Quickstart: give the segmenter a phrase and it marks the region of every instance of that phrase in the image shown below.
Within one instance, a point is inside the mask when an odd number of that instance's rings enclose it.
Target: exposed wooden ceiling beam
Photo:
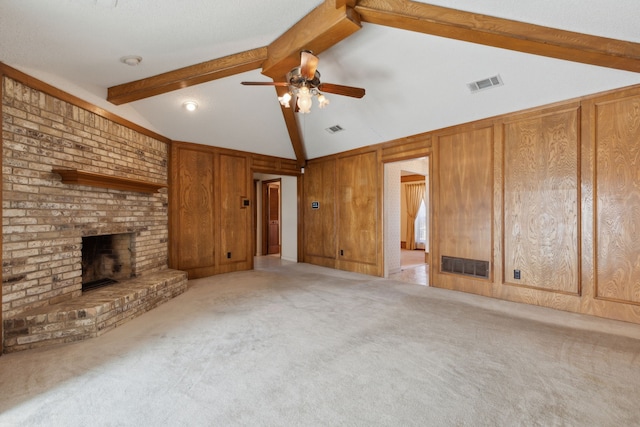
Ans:
[[[361,28],[359,16],[350,5],[354,4],[355,0],[327,0],[316,8],[268,46],[268,58],[263,65],[262,73],[277,81],[285,81],[285,76],[291,69],[300,65],[300,50],[310,50],[317,54],[321,53],[354,33]],[[306,153],[293,108],[281,107],[298,166],[303,167],[306,163]],[[278,87],[278,95],[282,96],[287,89]]]
[[[108,88],[108,95],[107,100],[117,105],[142,99],[229,76],[252,70],[259,69],[267,58],[267,47],[261,47],[194,65],[135,81]]]
[[[360,19],[357,13],[350,7],[335,0],[326,0],[268,46],[268,58],[263,65],[262,73],[276,80],[284,76],[293,68],[300,65],[300,50],[312,50],[316,55],[326,50],[361,29]]]
[[[336,8],[339,8],[345,6],[353,8],[357,4],[357,0],[333,0],[334,3]]]
[[[107,99],[117,105],[153,96],[262,67],[262,73],[278,81],[283,81],[286,74],[300,63],[300,50],[307,49],[319,54],[361,29],[361,21],[522,52],[612,68],[640,72],[640,44],[577,33],[405,0],[326,0],[267,47],[255,49],[109,88]],[[305,148],[302,141],[293,109],[282,108],[283,114],[298,165],[303,167],[306,162]]]
[[[307,159],[306,152],[301,136],[295,115],[294,105],[289,108],[281,106],[282,112],[289,136],[296,158],[296,163],[299,168],[304,167]],[[285,87],[275,87],[278,96],[284,95],[289,89]]]
[[[363,22],[372,23],[501,48],[576,62],[636,72],[640,72],[640,43],[636,43],[589,35],[483,15],[406,0],[359,0],[355,8]]]

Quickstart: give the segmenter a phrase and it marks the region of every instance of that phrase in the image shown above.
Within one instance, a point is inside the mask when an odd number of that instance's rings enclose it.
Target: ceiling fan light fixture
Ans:
[[[310,113],[310,109],[312,104],[311,94],[309,90],[306,86],[302,86],[298,92],[297,97],[297,105],[299,109],[299,113],[305,114]]]
[[[183,104],[183,106],[187,111],[192,112],[196,110],[197,110],[198,106],[197,102],[193,101],[185,101]]]
[[[319,93],[317,97],[319,105],[319,108],[322,109],[326,107],[330,102],[323,94]]]
[[[297,112],[304,114],[310,113],[313,97],[317,97],[320,110],[324,108],[331,102],[319,91],[358,98],[362,98],[365,94],[365,89],[335,84],[320,83],[320,73],[317,69],[318,59],[311,51],[303,50],[301,53],[301,65],[293,68],[286,76],[286,81],[278,82],[240,82],[244,85],[257,86],[267,86],[288,87],[288,93],[278,97],[278,101],[283,107],[288,108],[292,107],[290,101],[295,97],[295,103],[297,107]]]
[[[291,93],[288,92],[283,95],[283,96],[277,98],[282,106],[286,108],[290,108],[290,102],[292,98],[292,97]]]

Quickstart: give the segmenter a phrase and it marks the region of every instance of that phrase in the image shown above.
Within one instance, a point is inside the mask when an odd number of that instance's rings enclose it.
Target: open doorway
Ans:
[[[280,254],[280,228],[281,206],[280,193],[281,183],[281,179],[276,179],[272,180],[262,181],[262,248],[262,253],[266,255],[271,255]]]
[[[262,256],[277,257],[283,260],[297,262],[298,258],[298,178],[294,176],[254,173],[255,195],[254,231],[255,239],[255,256]]]
[[[429,251],[430,229],[429,157],[385,164],[384,205],[385,277],[412,283],[424,285],[429,285]]]

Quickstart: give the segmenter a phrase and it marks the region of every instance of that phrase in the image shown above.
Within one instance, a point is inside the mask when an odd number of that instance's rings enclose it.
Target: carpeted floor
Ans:
[[[509,426],[519,425],[622,426],[640,425],[640,326],[622,323],[306,265],[269,260],[258,262],[259,269],[195,280],[185,294],[103,336],[79,343],[0,356],[0,426],[7,426],[393,426]]]

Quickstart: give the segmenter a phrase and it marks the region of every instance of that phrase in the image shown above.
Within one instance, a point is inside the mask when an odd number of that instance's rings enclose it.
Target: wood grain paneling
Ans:
[[[376,265],[377,261],[378,233],[378,165],[377,152],[369,152],[340,158],[338,162],[338,220],[339,238],[338,243],[339,248],[338,260],[343,261]]]
[[[4,68],[0,65],[0,123],[4,124],[3,111],[4,87],[6,79],[4,77]],[[3,324],[4,324],[2,315],[0,315],[0,355],[3,355],[4,337]],[[3,152],[5,150],[0,150],[0,164],[4,165]],[[0,307],[3,307],[3,293],[0,289]],[[3,133],[0,133],[0,143],[4,148],[4,138]],[[0,206],[0,217],[4,218],[3,209],[4,202]],[[0,272],[0,283],[4,283],[4,275],[1,269]],[[3,186],[0,186],[0,199],[4,201],[3,194]],[[3,249],[4,234],[0,236],[0,245]],[[0,249],[0,264],[2,263],[3,257],[3,251]],[[4,183],[4,168],[3,166],[2,180]]]
[[[432,226],[438,230],[437,256],[448,256],[487,261],[492,262],[492,218],[493,182],[493,128],[489,127],[438,137],[438,187],[434,196],[438,198],[438,209],[437,222]],[[436,259],[435,264],[440,267],[440,261]]]
[[[579,181],[578,166],[579,122],[577,109],[548,115],[509,122],[504,125],[504,282],[542,289],[575,294],[580,293],[579,278]],[[515,271],[520,271],[520,280],[515,277]]]
[[[613,102],[598,104],[596,110],[595,142],[596,146],[596,190],[595,194],[596,256],[596,298],[640,304],[640,96]]]
[[[310,256],[331,259],[336,259],[336,214],[335,210],[336,184],[336,160],[330,160],[308,164],[306,169],[304,183],[304,240],[305,256]],[[312,208],[312,202],[319,202],[318,209]]]
[[[428,134],[421,134],[390,141],[382,144],[382,153],[381,157],[383,162],[392,162],[410,159],[414,159],[424,157],[430,154],[431,150],[431,136]]]
[[[301,171],[295,160],[262,155],[253,153],[251,155],[252,162],[251,167],[253,172],[277,174],[292,175],[300,175]]]
[[[214,238],[216,234],[214,216],[214,169],[214,154],[197,150],[181,149],[174,153],[175,167],[175,175],[173,185],[177,187],[180,191],[174,192],[176,209],[172,209],[171,213],[176,216],[174,230],[174,246],[177,253],[175,258],[176,264],[174,268],[188,271],[213,266],[215,262],[215,249]]]
[[[175,141],[171,146],[171,173],[169,206],[170,232],[170,267],[188,271],[190,279],[228,272],[245,270],[253,268],[253,205],[255,198],[253,194],[251,171],[252,157],[250,153]],[[275,158],[264,158],[265,163],[280,162]]]
[[[246,156],[219,154],[219,196],[218,200],[220,212],[220,223],[219,227],[220,245],[219,260],[220,264],[226,264],[242,262],[248,262],[251,255],[249,246],[251,233],[251,209],[242,205],[243,198],[248,200],[250,192],[249,173]]]

